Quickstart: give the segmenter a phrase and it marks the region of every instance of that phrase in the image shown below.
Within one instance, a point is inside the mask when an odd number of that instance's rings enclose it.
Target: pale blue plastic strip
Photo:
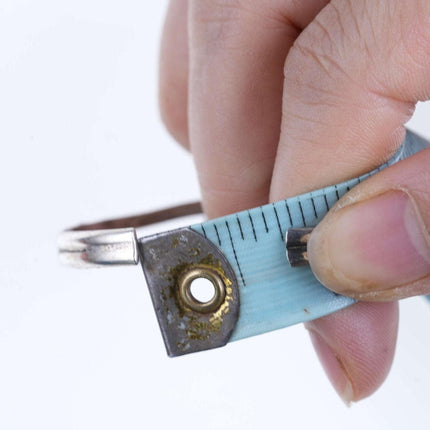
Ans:
[[[355,302],[351,299],[331,292],[318,282],[308,267],[291,268],[286,259],[285,233],[290,227],[298,227],[315,226],[324,216],[332,205],[350,189],[373,174],[404,158],[411,155],[428,146],[429,143],[408,131],[406,140],[396,155],[387,163],[375,170],[358,178],[310,193],[202,223],[190,227],[204,236],[221,249],[235,271],[238,280],[240,292],[240,311],[239,318],[231,339],[235,340],[263,333],[320,317],[341,309]]]

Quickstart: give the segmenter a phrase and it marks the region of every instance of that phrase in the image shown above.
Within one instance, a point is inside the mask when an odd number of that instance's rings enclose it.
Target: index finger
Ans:
[[[190,2],[190,69],[189,92],[189,126],[191,149],[195,159],[200,181],[205,212],[211,217],[230,213],[260,205],[268,202],[270,184],[280,131],[284,59],[301,30],[327,2],[326,0],[309,0],[298,2],[273,0],[244,2],[232,0],[215,1],[207,0],[195,0]]]

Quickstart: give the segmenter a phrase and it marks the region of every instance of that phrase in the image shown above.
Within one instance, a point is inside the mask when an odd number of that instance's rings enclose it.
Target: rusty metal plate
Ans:
[[[224,346],[228,341],[239,317],[239,290],[235,274],[229,263],[217,247],[198,233],[188,227],[139,239],[142,265],[167,351],[170,357]],[[190,296],[189,283],[198,276],[212,281],[215,292],[214,299],[207,303],[202,303]]]

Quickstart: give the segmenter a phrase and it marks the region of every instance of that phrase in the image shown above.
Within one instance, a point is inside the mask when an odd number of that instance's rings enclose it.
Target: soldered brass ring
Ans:
[[[194,267],[181,275],[178,281],[179,287],[179,295],[184,304],[192,310],[201,313],[209,313],[217,310],[225,300],[226,292],[225,286],[223,280],[217,272],[206,267]],[[209,280],[212,284],[214,288],[214,295],[208,302],[201,302],[194,297],[191,291],[191,285],[194,280],[199,278],[204,278]]]

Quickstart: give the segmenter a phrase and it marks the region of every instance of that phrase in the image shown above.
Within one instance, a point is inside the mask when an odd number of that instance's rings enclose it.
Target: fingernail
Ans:
[[[337,356],[334,353],[322,337],[316,332],[312,330],[309,330],[310,337],[322,365],[331,383],[340,397],[349,408],[351,406],[354,396],[353,387],[341,359]]]
[[[323,284],[337,292],[359,298],[363,295],[386,291],[395,287],[409,284],[430,274],[430,248],[427,230],[415,204],[406,192],[400,191],[389,191],[378,196],[342,208],[331,215],[317,227],[311,235],[308,246],[309,258],[312,270]]]

